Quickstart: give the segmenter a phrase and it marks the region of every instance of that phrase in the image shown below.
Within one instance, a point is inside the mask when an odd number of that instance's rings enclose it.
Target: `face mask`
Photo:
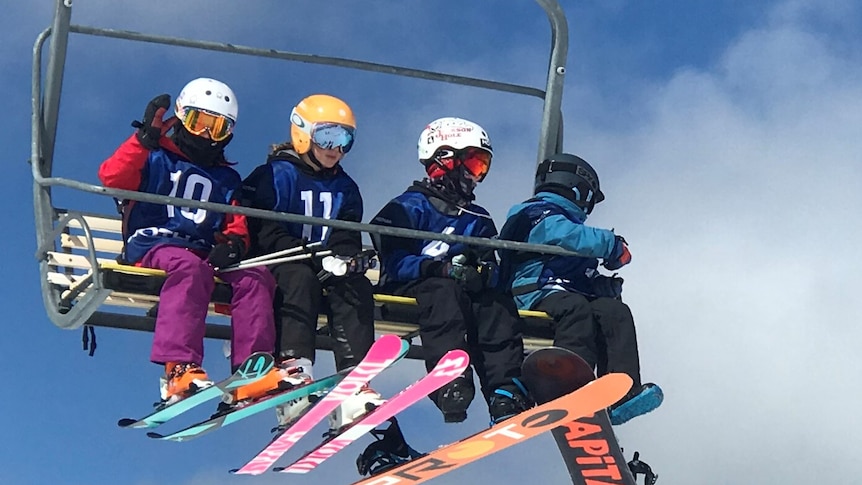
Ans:
[[[224,161],[224,149],[231,140],[232,134],[222,141],[217,142],[203,137],[194,135],[186,130],[184,127],[178,127],[175,131],[173,139],[178,148],[188,157],[190,162],[203,167],[207,167],[214,166]]]

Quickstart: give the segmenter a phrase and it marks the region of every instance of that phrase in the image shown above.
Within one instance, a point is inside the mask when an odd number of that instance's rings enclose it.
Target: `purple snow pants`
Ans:
[[[194,252],[182,247],[163,245],[150,249],[141,261],[142,266],[166,271],[167,278],[160,294],[160,300],[150,360],[155,363],[182,362],[202,364],[206,314],[212,292],[214,288],[214,270],[207,262]],[[219,274],[219,278],[231,285],[233,294],[230,307],[232,316],[231,365],[237,366],[252,353],[259,351],[274,352],[275,329],[272,303],[275,286],[274,278],[265,266]]]

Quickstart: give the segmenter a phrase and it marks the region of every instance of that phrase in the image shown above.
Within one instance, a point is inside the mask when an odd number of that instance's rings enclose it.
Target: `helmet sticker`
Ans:
[[[598,182],[597,180],[590,171],[579,165],[576,168],[575,174],[580,177],[588,183],[593,190],[598,190]]]
[[[457,150],[473,147],[484,149],[493,155],[490,139],[485,130],[480,126],[470,121],[461,118],[447,117],[433,121],[426,126],[420,135],[418,145],[419,160],[427,160],[442,147],[447,147]]]
[[[290,119],[292,123],[299,127],[299,128],[304,129],[306,128],[306,124],[304,119],[294,110],[291,115]]]

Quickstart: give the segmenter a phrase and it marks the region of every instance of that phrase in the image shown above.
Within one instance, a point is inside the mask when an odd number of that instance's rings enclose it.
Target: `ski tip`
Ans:
[[[383,345],[397,345],[403,347],[406,345],[408,349],[411,342],[395,334],[384,334],[377,339],[377,341],[381,341]]]
[[[603,375],[603,379],[612,382],[608,385],[613,385],[625,389],[625,392],[627,392],[631,389],[633,385],[633,381],[631,377],[626,374],[622,373],[612,373],[604,376]]]
[[[134,426],[138,421],[138,420],[130,418],[123,418],[119,420],[118,421],[118,426],[123,428],[136,427]]]
[[[156,432],[147,432],[147,436],[150,438],[155,439],[163,439],[164,437],[165,436]]]
[[[631,377],[623,373],[610,373],[588,383],[585,387],[597,387],[605,389],[614,393],[620,394],[620,398],[626,394],[633,386],[633,381]]]
[[[284,471],[287,467],[275,467],[271,470],[274,472],[280,472]]]
[[[242,467],[237,469],[233,469],[229,470],[230,475],[231,474],[238,475],[250,475],[257,476],[262,474],[264,472],[260,471],[253,471],[251,472],[247,471],[243,471]]]

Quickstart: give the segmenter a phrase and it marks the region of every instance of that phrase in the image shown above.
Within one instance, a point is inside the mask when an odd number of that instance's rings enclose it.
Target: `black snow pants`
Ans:
[[[605,298],[598,298],[591,300],[580,294],[560,291],[552,293],[539,302],[532,309],[548,313],[556,322],[554,345],[568,349],[576,353],[597,370],[599,376],[613,372],[625,373],[633,379],[635,389],[641,385],[639,357],[634,319],[628,306],[619,299]]]
[[[336,369],[341,370],[359,363],[374,342],[374,317],[373,286],[364,274],[354,274],[337,278],[331,278],[323,283],[319,281],[317,274],[309,265],[299,263],[285,263],[275,266],[271,269],[277,283],[274,301],[277,343],[276,354],[281,357],[307,358],[314,363],[318,316],[321,312],[327,315],[330,334],[332,338]],[[322,299],[326,290],[326,302]]]
[[[387,288],[395,294],[416,298],[419,309],[418,323],[425,359],[426,369],[430,371],[447,351],[461,348],[469,353],[472,366],[478,376],[484,397],[487,403],[495,389],[519,377],[524,350],[522,337],[523,325],[511,296],[489,289],[476,293],[467,293],[455,280],[441,277],[430,277]]]

